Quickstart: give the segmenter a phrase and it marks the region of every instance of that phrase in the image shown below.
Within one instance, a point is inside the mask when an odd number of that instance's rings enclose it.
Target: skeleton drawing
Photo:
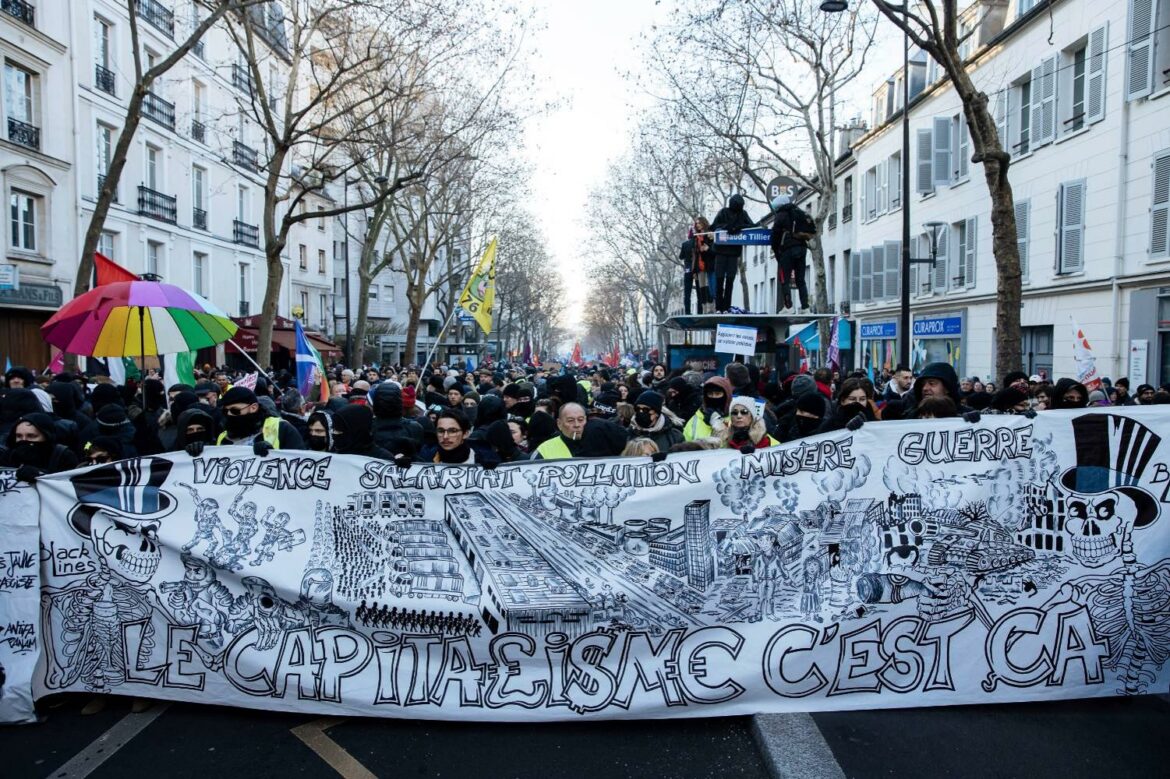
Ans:
[[[162,560],[158,537],[163,519],[173,512],[177,502],[160,488],[172,465],[159,457],[116,462],[84,473],[71,480],[79,502],[67,518],[73,529],[91,542],[100,568],[82,581],[64,589],[46,588],[42,595],[42,617],[46,636],[60,636],[57,641],[49,640],[48,687],[63,688],[80,681],[91,691],[102,692],[123,684],[127,677],[126,624],[140,622],[144,624],[134,657],[141,665],[148,661],[155,637],[151,617],[159,602],[150,582]]]

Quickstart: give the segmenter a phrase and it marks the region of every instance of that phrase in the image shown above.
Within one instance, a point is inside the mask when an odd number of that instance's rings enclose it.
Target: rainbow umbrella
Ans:
[[[117,282],[101,285],[70,301],[41,327],[44,340],[68,353],[98,357],[127,357],[169,354],[200,349],[226,341],[236,334],[237,325],[205,298],[170,284],[151,280]]]

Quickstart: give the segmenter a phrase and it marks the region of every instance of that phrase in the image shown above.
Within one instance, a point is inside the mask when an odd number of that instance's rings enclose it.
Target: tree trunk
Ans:
[[[282,150],[275,152],[269,163],[268,177],[265,185],[263,222],[264,248],[267,269],[266,284],[257,344],[257,361],[267,369],[271,360],[272,334],[277,314],[283,274],[281,256],[287,240],[287,217],[278,235],[276,224],[276,212],[281,170],[287,153]]]
[[[746,278],[747,270],[746,260],[741,252],[738,262],[738,270],[739,278],[744,304],[743,306],[745,310],[750,310],[749,286]]]
[[[829,313],[829,309],[827,289],[827,278],[822,241],[817,237],[810,248],[815,284],[815,292],[813,301],[814,309],[819,314]],[[828,366],[828,350],[831,334],[831,319],[820,319],[818,326],[820,362],[822,366]],[[824,223],[823,218],[817,225],[817,236],[823,235]]]
[[[405,349],[405,355],[409,362],[413,362],[417,351],[417,342],[420,323],[422,305],[425,301],[417,301],[418,294],[408,286],[407,297],[409,308],[409,319],[407,325]],[[425,369],[426,365],[421,367]]]
[[[359,277],[359,294],[356,326],[353,336],[358,352],[357,363],[365,364],[365,340],[368,327],[369,290],[373,277],[368,266],[367,249],[363,247],[362,257],[359,263],[358,273]]]

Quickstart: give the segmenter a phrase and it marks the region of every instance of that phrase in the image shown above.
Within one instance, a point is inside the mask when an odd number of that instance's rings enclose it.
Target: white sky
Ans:
[[[651,99],[621,75],[640,68],[639,35],[651,36],[655,20],[665,20],[672,3],[653,0],[593,0],[587,3],[572,3],[561,0],[525,0],[537,12],[537,26],[545,26],[529,40],[534,54],[531,67],[538,77],[538,98],[544,101],[560,99],[561,108],[528,122],[525,130],[524,157],[533,167],[531,211],[536,215],[556,265],[561,269],[567,291],[565,325],[575,331],[587,289],[585,271],[590,263],[590,237],[583,219],[589,193],[603,182],[608,163],[625,153],[632,139],[638,111],[651,105]],[[862,100],[867,100],[872,89],[901,64],[901,46],[891,46],[892,25],[883,21],[879,23],[880,54],[873,54],[873,77],[865,76],[856,84]]]

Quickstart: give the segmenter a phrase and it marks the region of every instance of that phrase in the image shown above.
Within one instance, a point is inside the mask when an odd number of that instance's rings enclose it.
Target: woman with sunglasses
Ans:
[[[731,399],[727,417],[713,422],[713,427],[724,448],[738,449],[742,451],[746,448],[757,449],[779,444],[777,440],[768,435],[760,407],[752,397],[737,396]]]

